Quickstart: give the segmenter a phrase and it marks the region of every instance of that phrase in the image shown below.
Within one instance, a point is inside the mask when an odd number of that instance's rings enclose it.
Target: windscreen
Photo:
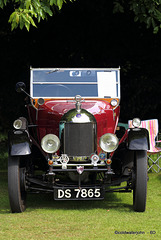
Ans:
[[[119,70],[90,70],[85,69],[81,70],[77,69],[72,70],[68,69],[31,69],[31,95],[33,98],[37,98],[41,97],[46,98],[55,98],[74,97],[77,95],[81,95],[82,97],[115,98],[119,98]]]

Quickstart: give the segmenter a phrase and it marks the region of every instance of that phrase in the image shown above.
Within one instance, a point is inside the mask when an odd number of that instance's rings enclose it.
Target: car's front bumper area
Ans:
[[[55,200],[103,200],[106,192],[128,192],[132,190],[132,181],[131,176],[119,177],[115,175],[113,171],[106,166],[102,166],[92,167],[82,165],[84,166],[71,167],[67,169],[57,168],[42,175],[27,175],[25,180],[26,182],[26,188],[27,192],[38,193],[42,192],[43,193],[52,193]],[[76,181],[73,181],[67,177],[69,173],[77,175]],[[83,174],[88,174],[91,178],[87,181],[82,178]],[[126,186],[120,186],[121,182],[126,182]],[[79,171],[78,168],[79,167]]]

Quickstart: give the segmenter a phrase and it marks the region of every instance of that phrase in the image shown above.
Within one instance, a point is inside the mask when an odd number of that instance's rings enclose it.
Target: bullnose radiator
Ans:
[[[96,150],[96,124],[89,122],[91,123],[65,123],[64,130],[64,153],[65,153],[69,156],[88,156]]]

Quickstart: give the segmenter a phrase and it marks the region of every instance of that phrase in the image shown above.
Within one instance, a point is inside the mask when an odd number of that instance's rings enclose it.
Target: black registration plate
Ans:
[[[55,188],[54,191],[54,199],[57,200],[100,200],[104,199],[104,193],[103,188],[97,187],[99,188],[92,188],[88,187],[84,188],[83,187],[81,188]]]

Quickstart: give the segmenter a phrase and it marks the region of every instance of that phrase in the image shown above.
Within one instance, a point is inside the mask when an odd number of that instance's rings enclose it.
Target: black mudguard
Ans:
[[[31,144],[28,132],[25,130],[26,131],[18,130],[13,130],[15,131],[10,131],[8,135],[9,145],[9,155],[12,156],[28,155],[31,154]]]
[[[131,128],[130,130],[129,128],[128,137],[128,149],[131,150],[148,150],[150,149],[149,140],[149,133],[147,129],[143,128]]]

